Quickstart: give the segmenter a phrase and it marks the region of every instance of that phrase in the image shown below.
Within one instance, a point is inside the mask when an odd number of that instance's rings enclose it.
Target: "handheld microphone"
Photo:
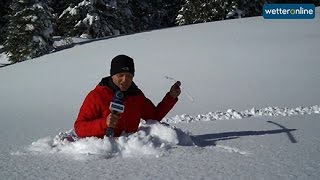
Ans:
[[[110,103],[109,108],[111,112],[112,113],[116,114],[117,113],[123,113],[124,111],[123,99],[124,95],[123,92],[119,91],[116,91],[112,100]],[[114,128],[110,127],[108,127],[106,131],[106,136],[109,137],[113,137]]]

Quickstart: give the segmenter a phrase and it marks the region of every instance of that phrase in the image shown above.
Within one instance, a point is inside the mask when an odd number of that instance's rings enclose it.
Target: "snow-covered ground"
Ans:
[[[319,8],[314,20],[265,20],[261,17],[215,22],[154,31],[93,42],[54,53],[32,60],[5,67],[0,69],[0,146],[0,179],[239,179],[317,179],[320,175],[320,112],[320,64],[318,51],[320,39],[320,27]],[[182,81],[183,91],[177,104],[163,121],[169,123],[171,127],[155,122],[141,122],[139,132],[114,139],[85,138],[75,142],[58,141],[67,134],[72,134],[71,129],[85,95],[105,76],[109,75],[109,65],[112,57],[119,54],[126,54],[135,58],[136,72],[134,80],[143,91],[154,103],[158,103],[173,83],[172,78]]]

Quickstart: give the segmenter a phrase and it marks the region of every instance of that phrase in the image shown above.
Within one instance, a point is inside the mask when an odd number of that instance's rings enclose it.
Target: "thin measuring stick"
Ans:
[[[183,89],[183,91],[187,97],[191,102],[194,102],[194,99],[191,95],[186,89],[181,86],[180,87],[182,91]],[[164,76],[166,80],[167,79],[170,80],[174,82],[175,82],[179,81],[173,78],[168,76]]]

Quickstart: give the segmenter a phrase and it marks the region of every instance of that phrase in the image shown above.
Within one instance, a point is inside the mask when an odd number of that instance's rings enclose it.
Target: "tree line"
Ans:
[[[257,16],[262,14],[262,7],[264,3],[317,3],[317,0],[291,1],[293,0],[63,0],[0,0],[0,42],[10,61],[14,63],[38,57],[51,52],[55,49],[53,36],[70,37],[97,38],[134,33],[163,28],[199,23],[228,19]]]

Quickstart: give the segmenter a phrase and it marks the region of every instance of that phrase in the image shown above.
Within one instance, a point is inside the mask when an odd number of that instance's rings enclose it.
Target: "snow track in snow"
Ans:
[[[240,119],[252,117],[267,116],[290,116],[294,115],[313,114],[320,114],[320,106],[318,105],[313,105],[315,106],[307,107],[300,107],[289,109],[291,108],[284,107],[286,108],[274,107],[268,107],[260,109],[253,108],[249,110],[239,111],[237,111],[233,109],[229,109],[225,112],[219,112],[221,111],[214,112],[210,112],[206,114],[200,114],[196,116],[192,116],[187,114],[179,115],[177,115],[171,118],[165,118],[163,121],[167,123],[178,123],[183,122],[190,123],[188,122],[207,121],[221,120],[234,119]]]
[[[244,156],[250,155],[250,153],[246,151],[243,151],[237,148],[233,147],[231,147],[223,145],[216,145],[215,147],[226,151],[232,153],[237,153],[241,155],[246,155]]]

